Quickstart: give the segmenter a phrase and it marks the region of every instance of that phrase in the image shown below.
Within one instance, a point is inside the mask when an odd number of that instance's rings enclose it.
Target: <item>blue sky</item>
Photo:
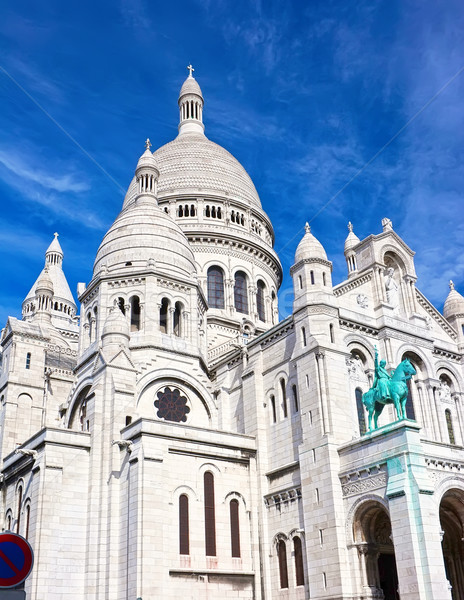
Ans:
[[[155,149],[177,136],[177,95],[191,61],[206,101],[204,118],[207,137],[227,148],[243,164],[254,181],[276,233],[276,244],[285,272],[280,304],[284,314],[291,303],[289,268],[307,219],[333,262],[335,284],[347,276],[343,248],[349,219],[360,239],[381,231],[381,218],[391,217],[396,231],[416,253],[417,285],[440,310],[448,291],[448,280],[453,278],[459,291],[464,292],[464,93],[464,7],[461,1],[272,1],[180,0],[171,3],[137,0],[50,2],[22,1],[3,6],[0,29],[0,240],[2,249],[0,319],[3,324],[8,314],[19,316],[22,301],[43,266],[44,252],[57,230],[65,253],[65,271],[73,293],[78,281],[90,281],[95,254],[102,237],[118,213],[147,135]],[[367,166],[340,194],[336,195],[367,162]]]

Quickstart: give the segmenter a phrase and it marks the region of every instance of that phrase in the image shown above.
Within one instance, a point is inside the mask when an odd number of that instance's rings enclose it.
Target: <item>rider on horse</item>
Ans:
[[[386,363],[386,360],[381,360],[379,365],[378,358],[378,352],[375,346],[375,358],[374,362],[375,370],[375,375],[373,385],[379,400],[383,399],[387,400],[391,399],[390,389],[389,384],[389,380],[391,380],[391,376],[385,367]]]

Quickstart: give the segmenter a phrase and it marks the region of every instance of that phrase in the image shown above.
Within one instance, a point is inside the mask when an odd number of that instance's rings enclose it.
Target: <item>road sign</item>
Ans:
[[[0,589],[15,587],[24,581],[30,573],[33,565],[33,552],[31,546],[22,536],[12,533],[0,533]]]

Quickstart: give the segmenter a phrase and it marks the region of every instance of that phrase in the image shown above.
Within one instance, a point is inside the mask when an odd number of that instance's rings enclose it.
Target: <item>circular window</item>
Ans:
[[[187,398],[181,394],[180,390],[176,388],[172,389],[167,387],[157,393],[157,400],[155,400],[154,405],[158,410],[157,415],[158,417],[169,421],[178,422],[186,422],[188,413],[190,412],[190,408],[187,404]]]

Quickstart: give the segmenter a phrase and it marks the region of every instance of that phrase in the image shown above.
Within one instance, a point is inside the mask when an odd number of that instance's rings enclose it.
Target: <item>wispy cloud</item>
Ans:
[[[58,164],[56,166],[56,172],[45,171],[31,164],[32,161],[24,156],[20,156],[13,151],[5,149],[0,149],[0,164],[21,179],[20,187],[26,190],[28,187],[23,185],[24,181],[35,183],[47,190],[53,190],[59,192],[68,192],[79,193],[87,191],[89,187],[88,183],[83,180],[78,180],[75,175],[70,173],[65,174],[58,172],[61,170]]]

